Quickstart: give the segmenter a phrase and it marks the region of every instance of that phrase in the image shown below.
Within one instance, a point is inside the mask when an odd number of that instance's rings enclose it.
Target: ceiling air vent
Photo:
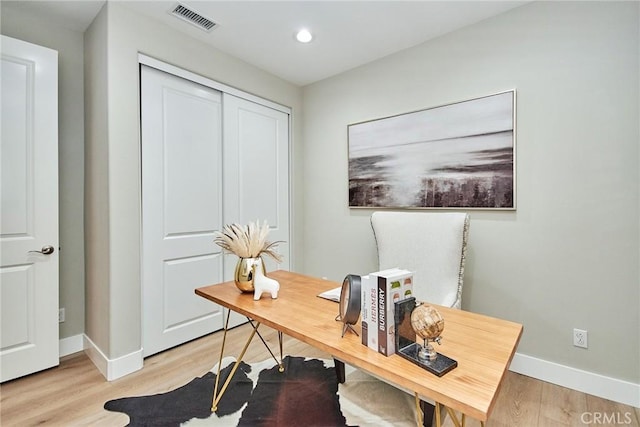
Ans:
[[[203,30],[208,32],[212,30],[217,24],[211,20],[194,11],[183,5],[178,3],[171,12],[171,14],[185,21],[190,23]]]

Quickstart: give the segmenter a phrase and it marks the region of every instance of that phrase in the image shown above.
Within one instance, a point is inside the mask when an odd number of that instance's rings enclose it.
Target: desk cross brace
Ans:
[[[435,402],[435,419],[437,427],[442,427],[442,414],[444,409],[450,417],[455,427],[465,427],[466,417],[465,413],[461,413],[461,417],[460,420],[454,410],[449,407],[438,402]],[[485,427],[484,421],[480,421],[481,427]],[[418,396],[416,392],[416,399],[418,399]]]
[[[225,347],[230,315],[230,309],[227,309],[227,316],[224,328],[224,332],[220,354],[216,378],[214,387],[211,411],[213,412],[217,411],[217,406],[229,385],[248,348],[248,347],[256,333],[274,360],[279,366],[279,372],[284,372],[283,357],[283,345],[282,332],[278,332],[278,336],[280,353],[280,361],[278,361],[266,342],[258,330],[261,323],[257,322],[254,324],[253,320],[248,317],[246,318],[252,327],[252,331],[243,348],[240,354],[236,360],[230,372],[220,390],[218,390],[222,361]]]
[[[453,409],[452,409],[445,405],[435,402],[435,417],[436,427],[442,427],[442,414],[443,410],[446,410],[452,420],[453,424],[457,427],[465,427],[466,417],[464,413],[461,413],[461,417],[459,420]],[[416,421],[418,427],[425,425],[424,421],[424,414],[421,408],[421,400],[418,393],[414,393],[415,398],[416,412],[417,416]],[[485,427],[485,423],[482,421],[480,421],[481,427]],[[427,425],[431,425],[430,421]]]

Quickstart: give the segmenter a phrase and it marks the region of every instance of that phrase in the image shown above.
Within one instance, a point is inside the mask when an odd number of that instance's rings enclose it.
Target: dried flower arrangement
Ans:
[[[255,258],[263,254],[271,257],[277,262],[282,262],[282,255],[275,251],[276,247],[281,241],[269,242],[266,239],[269,232],[269,226],[265,220],[262,225],[257,221],[244,226],[235,223],[231,224],[225,225],[221,231],[216,231],[215,234],[214,242],[223,249],[236,255],[241,258]]]

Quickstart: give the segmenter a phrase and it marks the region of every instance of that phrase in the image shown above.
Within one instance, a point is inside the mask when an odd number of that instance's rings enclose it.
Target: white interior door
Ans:
[[[143,353],[145,357],[222,328],[222,313],[220,307],[196,295],[194,288],[223,281],[223,264],[221,251],[213,242],[213,232],[222,228],[222,163],[221,94],[214,90],[146,66],[142,66],[141,120],[142,154],[142,212],[143,330]]]
[[[59,270],[58,247],[58,178],[57,51],[3,36],[1,40],[1,146],[0,155],[1,179],[0,184],[1,206],[0,233],[0,298],[1,320],[0,343],[0,381],[6,381],[57,365],[59,360],[58,297]]]
[[[270,227],[269,240],[284,242],[279,244],[278,250],[283,256],[283,262],[279,265],[269,257],[264,258],[267,272],[279,269],[289,270],[290,264],[289,187],[289,115],[281,111],[225,93],[223,97],[224,147],[224,215],[225,223],[233,223],[246,224],[252,221],[267,221]],[[232,280],[237,257],[228,253],[225,257],[225,280]],[[229,325],[236,325],[247,320],[233,312]]]

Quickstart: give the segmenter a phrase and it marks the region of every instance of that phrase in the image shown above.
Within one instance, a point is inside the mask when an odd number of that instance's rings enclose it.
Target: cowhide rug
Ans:
[[[415,426],[415,414],[413,397],[359,371],[348,373],[346,383],[338,385],[332,360],[307,359],[287,356],[284,360],[285,371],[280,373],[274,359],[252,364],[241,363],[215,413],[211,413],[211,399],[217,371],[217,364],[210,372],[170,392],[148,396],[122,398],[106,402],[104,408],[111,411],[123,412],[130,417],[130,426],[186,426],[190,427],[211,426],[322,426]],[[219,384],[220,388],[233,367],[234,358],[225,358],[222,362],[223,367]]]

